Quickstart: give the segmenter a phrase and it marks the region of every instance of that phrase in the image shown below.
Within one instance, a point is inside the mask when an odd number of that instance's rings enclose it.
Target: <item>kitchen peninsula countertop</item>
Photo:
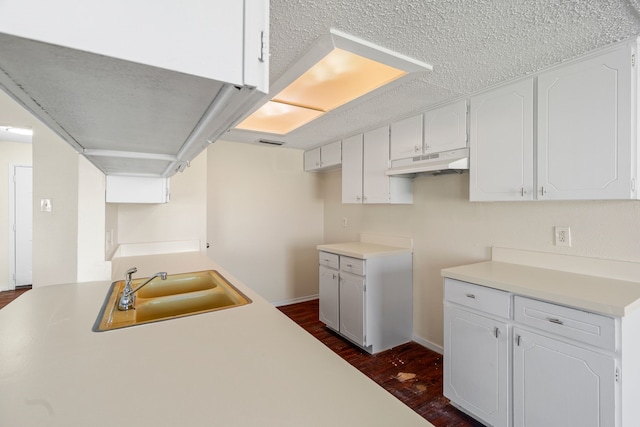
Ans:
[[[91,330],[109,288],[110,281],[60,285],[37,288],[24,294],[0,311],[0,425],[7,427],[34,426],[113,426],[123,423],[138,426],[336,426],[373,425],[431,426],[428,422],[346,362],[215,263],[199,252],[132,257],[113,260],[113,277],[119,280],[129,267],[139,268],[134,277],[147,277],[158,271],[174,273],[215,269],[254,301],[250,305],[105,332],[95,332]]]

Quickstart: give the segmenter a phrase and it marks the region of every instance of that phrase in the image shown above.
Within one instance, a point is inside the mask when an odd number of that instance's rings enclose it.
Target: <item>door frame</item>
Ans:
[[[33,169],[33,165],[25,163],[12,163],[10,162],[8,166],[9,181],[8,203],[9,213],[8,217],[9,221],[8,227],[9,231],[8,245],[9,265],[8,273],[9,273],[7,290],[15,290],[16,282],[15,278],[16,268],[16,260],[15,245],[16,241],[15,222],[15,201],[16,196],[15,191],[15,185],[14,178],[17,167],[28,167]]]

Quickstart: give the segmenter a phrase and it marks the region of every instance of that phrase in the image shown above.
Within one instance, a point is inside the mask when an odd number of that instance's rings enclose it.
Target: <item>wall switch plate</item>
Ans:
[[[52,212],[52,203],[51,199],[41,199],[41,212]]]
[[[564,246],[571,247],[571,234],[570,227],[566,226],[555,226],[555,245],[560,246]]]

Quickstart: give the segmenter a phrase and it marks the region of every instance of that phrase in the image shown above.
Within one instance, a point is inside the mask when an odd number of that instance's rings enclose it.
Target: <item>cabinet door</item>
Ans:
[[[420,156],[423,151],[423,115],[418,115],[398,121],[392,124],[390,130],[390,160],[394,160],[410,158],[416,156]]]
[[[533,169],[533,79],[528,79],[487,92],[471,98],[470,109],[470,201],[481,201],[532,200],[534,196]]]
[[[613,358],[550,338],[515,328],[514,333],[515,342],[513,356],[514,426],[565,426],[598,427],[615,426],[615,398],[616,394],[615,371],[615,362]]]
[[[385,126],[365,133],[363,141],[363,203],[389,203],[390,199],[390,182],[389,178],[385,173],[389,166],[389,127]]]
[[[305,151],[304,156],[304,171],[311,171],[319,169],[321,166],[321,152],[320,148],[316,148],[316,149]]]
[[[509,342],[507,325],[487,317],[480,316],[455,306],[445,305],[444,387],[444,395],[479,419],[495,427],[508,425],[510,417],[509,382]]]
[[[325,145],[321,147],[321,164],[323,168],[326,168],[339,165],[341,164],[342,153],[341,152],[341,141],[335,141],[335,142]]]
[[[346,273],[341,273],[339,290],[340,300],[339,313],[340,329],[340,333],[354,342],[362,346],[366,346],[365,321],[366,314],[365,309],[365,277],[353,275]]]
[[[426,112],[424,115],[424,150],[425,154],[435,153],[463,148],[467,147],[467,103],[465,99],[452,104]]]
[[[538,83],[538,199],[623,199],[631,196],[632,100],[632,75],[631,56],[629,48],[625,46],[612,52],[568,66],[540,74]]]
[[[342,141],[342,203],[362,203],[363,177],[363,135],[359,134],[351,137],[347,138]]]
[[[329,327],[337,331],[339,330],[339,278],[338,271],[321,265],[319,269],[319,320]]]

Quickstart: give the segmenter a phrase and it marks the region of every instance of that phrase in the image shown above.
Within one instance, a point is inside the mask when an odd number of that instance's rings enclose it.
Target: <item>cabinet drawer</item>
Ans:
[[[510,317],[510,293],[482,286],[460,281],[453,279],[445,278],[445,283],[444,296],[445,300],[482,311],[497,316],[508,318]]]
[[[515,315],[515,320],[523,325],[527,325],[565,337],[610,350],[615,350],[615,319],[597,314],[528,298],[516,296],[514,301]]]
[[[365,276],[365,260],[348,257],[342,256],[340,262],[340,270],[346,272],[358,275]]]
[[[330,268],[337,269],[339,268],[339,255],[331,253],[320,251],[319,254],[319,264],[322,265],[326,266]]]

